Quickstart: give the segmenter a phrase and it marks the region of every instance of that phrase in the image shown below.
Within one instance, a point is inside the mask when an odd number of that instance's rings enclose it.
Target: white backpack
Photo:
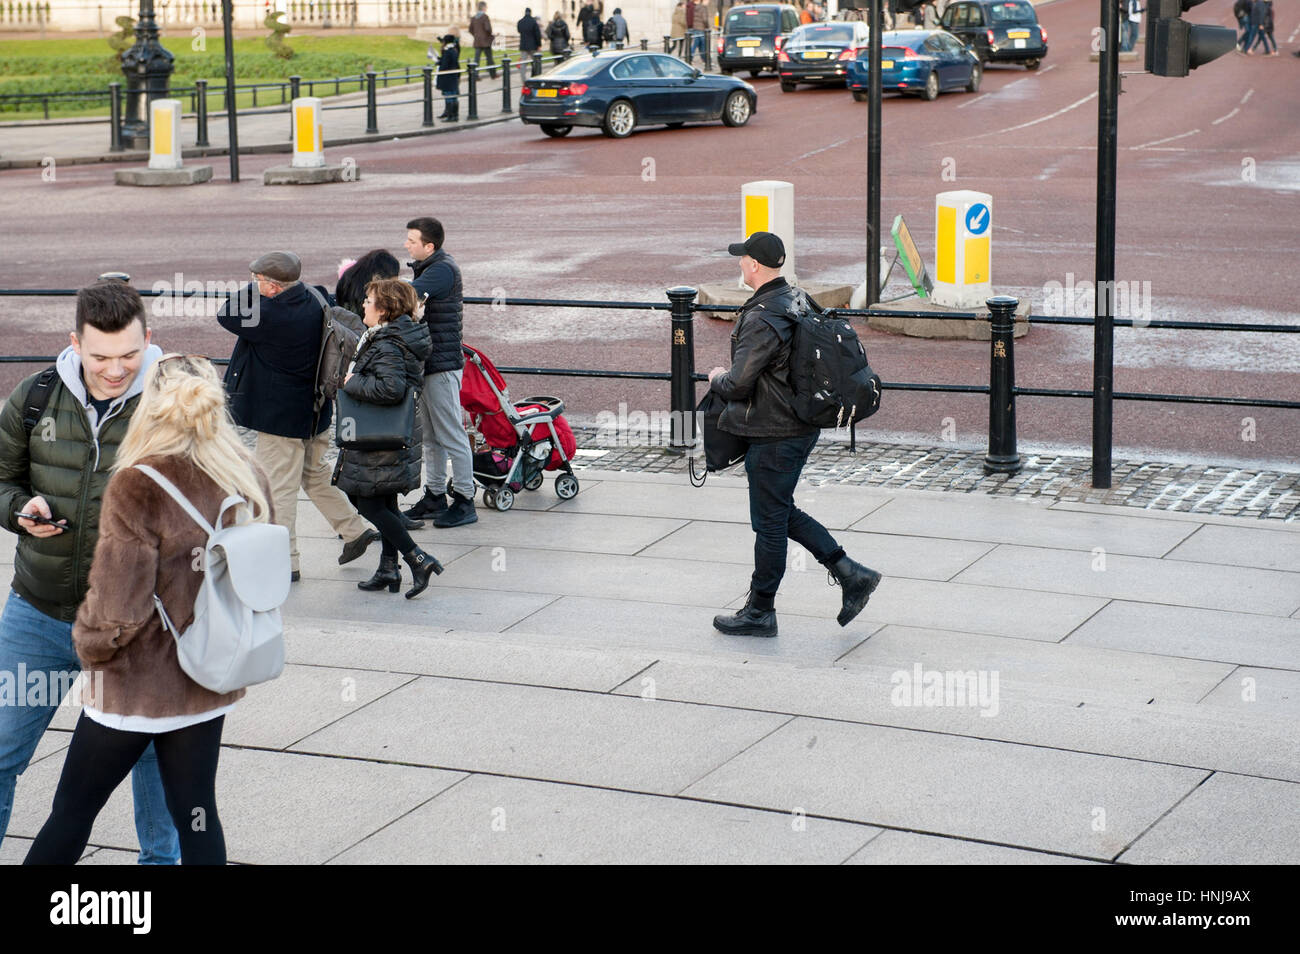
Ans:
[[[194,620],[183,634],[178,631],[155,592],[154,601],[165,629],[176,639],[178,660],[183,671],[200,686],[222,694],[279,677],[284,665],[283,625],[279,608],[289,596],[291,567],[288,528],[270,523],[245,523],[222,527],[227,509],[247,503],[236,494],[223,499],[214,528],[172,482],[148,465],[135,465],[161,487],[208,533],[203,562],[204,579],[194,605]]]

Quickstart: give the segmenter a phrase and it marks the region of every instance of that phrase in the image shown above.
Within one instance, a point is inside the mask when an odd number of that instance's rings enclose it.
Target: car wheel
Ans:
[[[636,124],[636,110],[628,100],[616,100],[607,110],[602,126],[603,132],[611,138],[626,138],[630,136]]]
[[[851,91],[854,99],[857,102],[867,102],[869,99],[869,92],[865,90],[860,90],[856,89]]]
[[[978,64],[974,64],[972,67],[969,81],[965,88],[968,92],[975,93],[979,90],[982,77],[982,67]]]
[[[762,71],[761,69],[749,69],[749,75],[752,79],[756,79],[760,78]]]
[[[937,73],[932,70],[927,77],[925,88],[922,95],[925,100],[930,101],[937,99],[940,91],[939,79]]]
[[[780,85],[782,93],[787,93],[795,91],[797,83],[782,80]]]
[[[733,71],[731,68],[721,68],[720,66],[719,71],[723,75],[732,75]]]
[[[556,138],[567,136],[572,130],[572,125],[556,124],[548,124],[541,124],[542,131],[548,136]]]
[[[748,95],[739,89],[730,93],[724,104],[721,117],[723,123],[730,127],[737,127],[744,126],[748,121],[751,115],[751,105]]]
[[[1041,59],[1031,59],[1025,61],[1024,64],[1027,70],[1033,71],[1038,69],[1041,64]]]

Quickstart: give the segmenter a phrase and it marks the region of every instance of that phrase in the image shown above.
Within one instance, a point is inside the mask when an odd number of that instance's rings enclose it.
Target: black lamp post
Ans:
[[[174,55],[161,46],[155,17],[153,0],[141,0],[139,19],[135,27],[136,43],[121,56],[122,70],[126,80],[126,109],[122,132],[124,140],[129,140],[134,147],[147,146],[149,130],[148,103],[154,99],[165,97],[168,93],[170,76],[174,69]]]

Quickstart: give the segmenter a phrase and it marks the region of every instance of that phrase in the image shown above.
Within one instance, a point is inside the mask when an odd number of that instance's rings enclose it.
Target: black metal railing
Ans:
[[[499,366],[502,374],[660,381],[669,381],[672,429],[670,448],[685,449],[696,443],[695,384],[708,379],[694,370],[693,320],[696,313],[736,313],[741,306],[697,303],[697,289],[683,285],[666,290],[666,301],[464,297],[467,306],[598,309],[669,311],[670,370],[652,371],[518,366]],[[1001,296],[989,300],[989,313],[967,312],[938,314],[920,311],[834,309],[834,315],[851,318],[898,317],[961,321],[990,321],[990,383],[981,385],[919,382],[883,382],[883,389],[919,392],[988,394],[990,398],[989,450],[985,462],[986,472],[1013,472],[1018,469],[1014,404],[1017,397],[1094,398],[1091,389],[1059,389],[1016,386],[1014,379],[1014,323],[1018,300]],[[1300,402],[1267,398],[1132,392],[1113,392],[1116,400],[1260,407],[1300,411]],[[1300,325],[1117,319],[1113,323],[1119,327],[1275,334],[1300,334]],[[229,291],[139,291],[143,297],[230,299]],[[72,297],[76,289],[0,289],[0,297]],[[1087,327],[1095,324],[1091,318],[1027,315],[1028,323]],[[50,363],[54,356],[0,355],[0,364]],[[215,358],[214,363],[225,364],[229,359]]]

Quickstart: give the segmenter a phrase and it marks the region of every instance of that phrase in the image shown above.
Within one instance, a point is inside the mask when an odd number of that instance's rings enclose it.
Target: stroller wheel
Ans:
[[[483,503],[485,507],[495,508],[497,499],[497,491],[493,488],[488,487],[483,489]]]
[[[556,478],[555,483],[555,490],[560,499],[565,500],[573,498],[579,492],[579,484],[577,479],[572,473],[563,473]]]
[[[530,491],[534,491],[540,488],[544,482],[544,472],[538,471],[529,476],[524,482],[524,487]]]
[[[495,493],[490,505],[499,511],[504,512],[509,510],[513,505],[515,497],[514,492],[507,487],[502,487]]]

